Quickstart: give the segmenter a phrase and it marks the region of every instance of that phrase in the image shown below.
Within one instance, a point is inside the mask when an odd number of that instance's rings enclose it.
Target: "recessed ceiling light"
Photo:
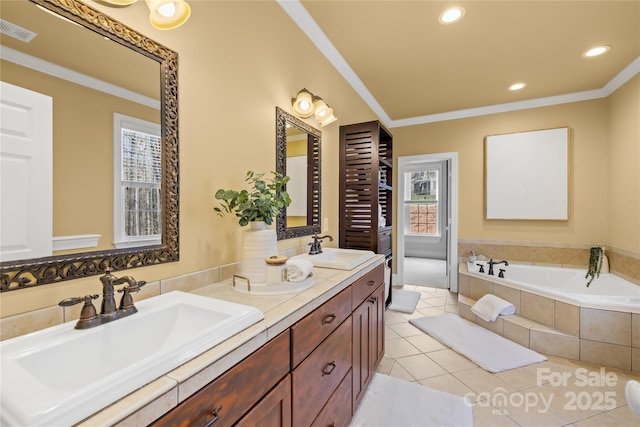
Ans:
[[[515,83],[509,87],[509,90],[514,91],[519,90],[525,87],[527,85],[524,83]]]
[[[611,46],[607,45],[602,45],[604,46],[598,46],[590,49],[583,54],[584,57],[592,57],[601,55],[607,52],[611,49]]]
[[[438,19],[440,23],[445,25],[453,23],[459,21],[463,17],[465,13],[465,9],[461,7],[453,7],[448,9],[441,13]]]

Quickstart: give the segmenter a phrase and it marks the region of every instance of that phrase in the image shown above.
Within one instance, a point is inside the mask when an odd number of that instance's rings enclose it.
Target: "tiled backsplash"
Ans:
[[[79,318],[81,309],[81,304],[70,307],[53,306],[25,313],[0,319],[0,341],[61,324]],[[204,286],[231,278],[238,271],[239,263],[232,263],[207,269],[148,283],[134,296],[134,300],[138,301],[176,290],[188,292]],[[307,246],[280,251],[280,255],[292,256],[302,253],[307,250]],[[98,309],[102,301],[101,297],[92,302]]]
[[[512,261],[520,263],[530,263],[534,265],[544,265],[577,268],[586,268],[589,260],[591,244],[581,244],[549,242],[489,240],[458,239],[458,253],[462,261],[466,261],[470,252],[474,252],[479,256],[496,259]],[[609,260],[609,267],[611,272],[631,282],[640,285],[640,253],[602,244],[596,243],[597,245],[605,247],[605,253]]]

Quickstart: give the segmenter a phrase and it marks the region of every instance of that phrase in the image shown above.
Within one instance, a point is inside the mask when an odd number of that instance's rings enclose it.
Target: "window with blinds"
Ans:
[[[161,189],[162,171],[162,151],[160,125],[117,114],[115,118],[114,141],[116,150],[115,163],[117,168],[114,175],[117,177],[114,186],[115,197],[114,228],[116,247],[136,246],[161,243],[162,223]]]

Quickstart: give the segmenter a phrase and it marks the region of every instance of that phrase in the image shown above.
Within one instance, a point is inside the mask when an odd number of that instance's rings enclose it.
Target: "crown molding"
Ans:
[[[443,121],[487,115],[562,104],[603,98],[607,97],[621,86],[640,72],[640,57],[637,58],[602,88],[585,91],[514,102],[414,117],[392,120],[368,89],[338,51],[304,7],[299,0],[276,0],[279,4],[297,25],[301,29],[355,90],[387,127],[392,128],[432,123]]]

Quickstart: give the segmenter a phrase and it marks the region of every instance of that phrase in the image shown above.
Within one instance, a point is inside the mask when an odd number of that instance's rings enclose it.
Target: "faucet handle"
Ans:
[[[135,285],[126,285],[117,291],[117,292],[122,293],[126,293],[124,294],[135,292],[139,292],[141,287],[143,287],[148,282],[144,281],[136,281]]]
[[[92,299],[96,299],[100,296],[96,294],[92,295],[86,295],[83,297],[77,297],[67,298],[59,302],[58,305],[63,307],[67,307],[75,305],[81,303],[81,302],[90,303]]]

